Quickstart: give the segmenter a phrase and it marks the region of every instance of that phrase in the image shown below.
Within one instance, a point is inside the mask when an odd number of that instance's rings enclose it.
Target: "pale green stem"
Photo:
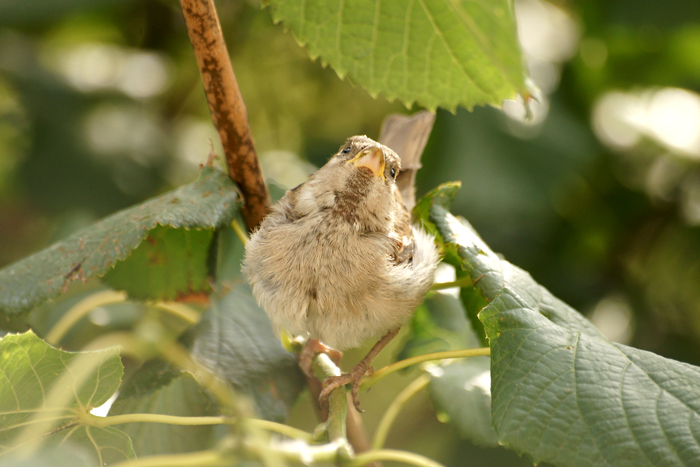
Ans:
[[[176,425],[191,426],[226,424],[231,424],[236,421],[231,417],[217,416],[187,417],[157,414],[139,413],[128,414],[100,417],[85,412],[81,417],[81,422],[87,425],[99,427],[103,427],[128,423],[156,423]],[[248,419],[247,422],[251,425],[267,431],[278,433],[294,439],[298,439],[309,442],[313,439],[311,434],[290,426],[270,421],[255,419]]]
[[[340,442],[333,442],[317,445],[310,445],[296,442],[290,443],[276,443],[273,445],[268,445],[253,444],[248,441],[245,445],[247,453],[253,457],[260,456],[262,451],[273,451],[279,456],[296,464],[310,465],[314,465],[318,463],[332,463],[341,464],[338,453],[341,449],[345,448],[346,443]],[[343,458],[347,461],[348,458]]]
[[[231,226],[237,236],[244,246],[246,246],[248,241],[248,237],[246,233],[240,224],[235,218],[231,222]]]
[[[216,374],[194,359],[188,351],[177,342],[166,341],[158,344],[160,356],[170,363],[193,374],[200,384],[207,388],[212,395],[226,408],[231,410],[235,422],[242,431],[247,433],[250,438],[260,443],[269,443],[269,437],[267,433],[250,421],[250,416],[252,409],[245,398],[240,397],[224,382],[219,379]],[[269,449],[258,451],[260,460],[264,466],[283,466],[283,461],[278,452]]]
[[[229,408],[236,409],[236,414],[245,419],[247,414],[240,413],[239,405],[236,400],[236,394],[212,372],[208,369],[192,358],[188,351],[176,342],[162,342],[159,347],[161,357],[170,363],[193,374],[199,382],[211,392],[220,403]]]
[[[159,414],[137,413],[100,417],[87,413],[81,417],[81,421],[88,425],[99,427],[103,427],[128,423],[155,423],[176,425],[193,426],[223,424],[228,424],[233,422],[229,417],[219,416],[185,417]]]
[[[457,287],[462,288],[460,287],[471,286],[473,285],[473,283],[470,276],[465,276],[455,281],[439,283],[435,283],[431,286],[431,290],[439,290]]]
[[[405,404],[428,385],[430,381],[429,377],[425,375],[421,375],[402,390],[400,394],[394,399],[385,412],[377,427],[372,444],[372,449],[379,449],[384,445],[391,426]]]
[[[188,306],[177,302],[159,302],[150,303],[151,305],[167,312],[182,319],[190,324],[194,324],[198,323],[201,317],[200,313]]]
[[[328,400],[329,406],[329,412],[328,419],[326,423],[330,441],[347,440],[346,431],[347,407],[347,400],[345,386],[340,386],[331,392]],[[324,377],[338,375],[340,371],[327,354],[321,353],[316,356],[314,360],[324,375]]]
[[[253,419],[249,419],[248,421],[251,425],[256,426],[264,430],[277,433],[286,436],[290,438],[302,440],[308,443],[312,442],[313,438],[312,434],[306,432],[288,425],[278,423],[265,420]]]
[[[364,379],[360,388],[365,390],[369,388],[378,381],[391,374],[407,367],[417,364],[430,361],[445,359],[463,358],[481,356],[486,356],[490,355],[490,348],[479,348],[475,349],[466,349],[431,353],[405,359],[385,367],[368,377]]]
[[[212,450],[166,455],[150,456],[126,461],[111,465],[110,467],[194,467],[215,466],[232,465],[231,460],[223,456],[221,450]]]
[[[69,330],[81,319],[96,307],[125,301],[127,298],[127,293],[109,290],[105,290],[93,294],[78,302],[63,315],[46,335],[45,340],[50,344],[57,345]]]
[[[131,332],[123,331],[117,331],[100,336],[92,341],[81,350],[86,351],[91,351],[100,350],[115,346],[121,347],[120,352],[120,356],[128,355],[143,360],[149,358],[153,355],[154,351],[137,338]]]
[[[390,461],[401,462],[410,465],[420,467],[445,467],[439,463],[428,458],[414,453],[404,451],[383,449],[372,450],[356,455],[354,459],[345,465],[345,467],[360,467],[373,462]]]

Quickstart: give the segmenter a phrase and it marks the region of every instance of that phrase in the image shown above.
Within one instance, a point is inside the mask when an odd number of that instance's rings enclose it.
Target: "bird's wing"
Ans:
[[[412,259],[413,255],[413,232],[410,223],[411,217],[410,212],[403,203],[402,196],[399,190],[395,188],[394,193],[394,201],[397,207],[397,214],[395,219],[394,228],[391,236],[397,240],[397,250],[395,254],[395,260],[396,264],[401,264]]]
[[[401,160],[401,169],[396,182],[401,192],[404,202],[410,213],[415,204],[415,179],[417,170],[421,167],[420,160],[423,150],[427,142],[435,120],[435,115],[428,111],[423,111],[410,116],[395,114],[390,115],[384,120],[380,133],[380,143],[394,150],[399,156]]]

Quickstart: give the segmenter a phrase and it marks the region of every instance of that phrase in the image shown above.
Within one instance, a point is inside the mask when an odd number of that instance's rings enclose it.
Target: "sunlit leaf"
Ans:
[[[364,87],[373,95],[381,93],[391,100],[398,98],[409,105],[415,102],[429,109],[440,107],[455,109],[459,104],[470,109],[475,105],[491,104],[500,105],[503,100],[525,92],[523,65],[517,38],[512,2],[505,0],[450,1],[446,0],[389,0],[372,2],[365,0],[267,0],[272,6],[272,15],[275,22],[281,21],[307,49],[312,58],[319,57],[342,77],[347,76]]]
[[[227,175],[218,170],[205,167],[197,181],[160,197],[117,213],[93,225],[42,251],[0,270],[0,313],[9,319],[34,307],[46,300],[57,296],[74,280],[84,280],[105,275],[111,268],[131,254],[156,226],[166,226],[179,229],[216,229],[226,224],[235,213],[237,196],[232,182]],[[199,268],[206,268],[204,263]]]
[[[134,454],[129,437],[124,433],[112,427],[99,428],[80,424],[81,414],[87,414],[93,407],[100,406],[109,399],[119,386],[124,371],[116,348],[91,352],[65,352],[52,347],[31,333],[11,334],[0,339],[0,444],[0,454],[13,453],[26,448],[36,447],[34,443],[42,443],[42,448],[67,441],[82,447],[102,465],[133,458]]]

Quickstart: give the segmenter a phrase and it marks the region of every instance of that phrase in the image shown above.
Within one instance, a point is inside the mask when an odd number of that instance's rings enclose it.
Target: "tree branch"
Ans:
[[[212,0],[180,0],[182,9],[189,35],[200,71],[212,120],[219,134],[225,154],[229,175],[236,183],[241,191],[244,201],[242,215],[249,231],[257,227],[268,212],[271,202],[260,168],[249,126],[247,110],[239,89],[224,40],[215,6]]]

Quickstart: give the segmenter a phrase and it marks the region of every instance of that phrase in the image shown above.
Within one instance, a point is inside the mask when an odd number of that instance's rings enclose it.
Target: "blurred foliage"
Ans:
[[[672,1],[592,0],[587,2],[520,0],[514,2],[527,66],[544,96],[533,108],[533,120],[523,121],[521,108],[506,102],[505,111],[488,107],[453,113],[440,111],[418,175],[419,195],[448,180],[463,181],[452,211],[467,218],[490,247],[524,269],[559,298],[590,315],[605,335],[626,329],[624,343],[697,365],[700,361],[700,301],[697,284],[700,267],[700,156],[651,130],[665,126],[663,120],[652,126],[616,119],[616,134],[605,124],[624,108],[616,103],[608,114],[602,100],[614,91],[653,111],[654,93],[666,87],[682,88],[696,95],[700,90],[700,4],[693,0]],[[209,151],[209,140],[216,141],[179,7],[174,1],[71,0],[0,3],[0,268],[24,257],[110,213],[194,180]],[[348,136],[361,133],[376,138],[383,116],[405,108],[371,96],[317,63],[254,2],[220,0],[219,13],[264,170],[269,179],[287,188],[296,185],[329,157]],[[530,462],[502,449],[480,449],[461,439],[456,429],[438,422],[426,403],[409,405],[389,438],[388,447],[412,445],[413,449],[448,465],[526,465]],[[367,429],[373,431],[383,408],[408,380],[404,375],[391,387],[373,391],[363,399]],[[63,345],[78,345],[104,321],[96,319],[72,331]],[[307,399],[301,398],[291,420],[303,428],[315,422]],[[237,282],[235,260],[224,265],[233,284]],[[699,129],[691,108],[678,114]],[[38,326],[46,326],[41,309],[31,313]],[[107,306],[101,313],[118,316]]]

